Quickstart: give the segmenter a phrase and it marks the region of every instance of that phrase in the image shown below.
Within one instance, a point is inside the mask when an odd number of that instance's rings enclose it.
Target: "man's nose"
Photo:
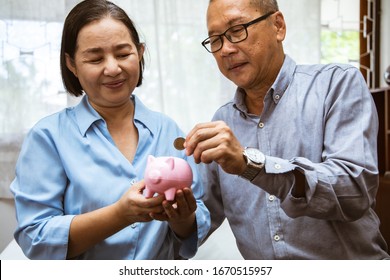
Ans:
[[[227,56],[233,53],[237,52],[237,47],[235,43],[231,43],[226,37],[223,37],[222,40],[223,40],[221,49],[220,50],[220,55],[223,56]]]

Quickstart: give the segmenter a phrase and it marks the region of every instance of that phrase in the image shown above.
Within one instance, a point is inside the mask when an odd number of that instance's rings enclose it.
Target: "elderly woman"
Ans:
[[[25,141],[17,164],[16,177],[10,188],[15,196],[18,224],[14,237],[28,258],[39,259],[172,259],[176,257],[191,258],[209,230],[210,223],[208,211],[201,200],[203,192],[194,160],[172,146],[173,140],[183,133],[173,121],[163,114],[148,110],[132,92],[141,85],[144,62],[143,58],[144,48],[132,21],[122,9],[110,2],[102,0],[86,0],[74,7],[66,19],[63,31],[61,53],[61,69],[64,85],[68,92],[76,96],[84,95],[78,105],[42,119],[33,127]],[[176,192],[174,203],[166,200],[162,194],[146,199],[142,192],[145,186],[143,176],[148,155],[180,157],[188,161],[193,170],[194,178],[192,186]]]

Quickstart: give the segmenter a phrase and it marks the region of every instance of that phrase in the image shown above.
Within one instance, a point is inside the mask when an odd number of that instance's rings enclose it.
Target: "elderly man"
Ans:
[[[282,43],[286,34],[286,23],[276,1],[270,0],[210,0],[207,13],[207,24],[209,37],[201,43],[214,57],[222,74],[238,86],[234,99],[224,105],[215,113],[212,122],[196,125],[187,136],[185,144],[187,155],[193,155],[197,163],[203,163],[206,192],[205,202],[211,213],[212,221],[212,233],[227,218],[234,234],[240,252],[245,259],[380,259],[389,258],[386,244],[379,230],[379,220],[373,209],[378,185],[377,152],[376,140],[378,127],[376,108],[364,80],[356,68],[348,65],[298,65],[284,52]]]

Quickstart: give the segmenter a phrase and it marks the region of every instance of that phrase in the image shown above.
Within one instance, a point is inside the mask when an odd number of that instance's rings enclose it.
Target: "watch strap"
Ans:
[[[247,167],[243,173],[240,176],[251,181],[258,175],[261,170],[261,169],[256,168],[251,166],[247,166]]]

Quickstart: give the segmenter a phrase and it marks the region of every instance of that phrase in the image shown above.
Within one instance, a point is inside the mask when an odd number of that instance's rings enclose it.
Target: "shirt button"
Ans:
[[[275,100],[279,100],[280,99],[280,95],[276,95],[274,96]]]
[[[263,128],[264,127],[264,123],[262,122],[261,121],[258,125],[259,128]]]
[[[271,202],[275,200],[275,196],[274,195],[270,195],[269,197],[269,201],[271,201]]]
[[[278,170],[281,169],[281,165],[277,163],[277,164],[274,165],[274,168]]]
[[[138,223],[133,223],[132,225],[131,223],[131,228],[134,228],[132,229],[136,228]]]
[[[277,234],[275,234],[274,237],[274,239],[276,242],[280,240],[280,236]]]

